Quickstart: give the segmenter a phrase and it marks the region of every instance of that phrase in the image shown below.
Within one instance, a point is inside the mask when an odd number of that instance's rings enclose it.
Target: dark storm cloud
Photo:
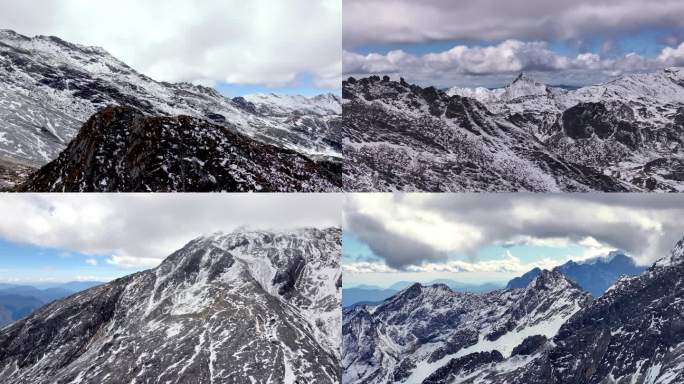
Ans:
[[[684,2],[677,0],[525,0],[516,1],[482,0],[345,0],[343,8],[343,30],[344,46],[348,48],[375,43],[399,43],[441,40],[455,40],[492,41],[510,39],[528,40],[577,39],[596,35],[613,36],[638,32],[644,29],[653,28],[663,29],[684,27]]]
[[[370,244],[389,237],[398,245],[397,236],[445,251],[436,244],[444,244],[444,239],[439,236],[437,226],[433,238],[414,233],[410,230],[412,218],[434,215],[439,218],[436,225],[447,223],[469,227],[473,231],[453,232],[454,241],[449,251],[470,254],[474,250],[488,245],[539,244],[547,243],[582,244],[592,238],[603,247],[626,250],[643,264],[648,264],[667,255],[674,244],[684,236],[684,195],[627,194],[524,194],[442,194],[405,196],[399,199],[388,200],[378,196],[357,196],[348,198],[353,201],[345,205],[346,225],[363,240]],[[368,212],[378,212],[376,217],[370,216],[369,220],[376,220],[372,236],[364,239],[361,233],[366,227],[356,225],[348,219],[359,211]],[[402,265],[419,265],[428,260],[419,254],[412,256],[403,251],[400,256]],[[377,254],[395,263],[392,250],[382,249],[382,253]],[[401,233],[391,229],[391,223],[398,223],[409,228]],[[400,218],[392,212],[403,212]],[[383,209],[373,211],[374,207]]]
[[[446,254],[438,250],[426,243],[393,233],[392,231],[387,230],[382,222],[368,215],[358,212],[349,211],[345,216],[347,227],[356,234],[359,239],[368,245],[373,252],[384,260],[388,266],[392,268],[401,269],[417,262],[442,260],[446,258]]]

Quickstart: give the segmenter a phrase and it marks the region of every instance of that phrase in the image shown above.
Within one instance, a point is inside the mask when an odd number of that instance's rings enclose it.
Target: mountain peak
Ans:
[[[673,265],[675,264],[679,264],[684,263],[684,237],[677,242],[677,243],[671,252],[670,258]]]
[[[675,244],[675,245],[668,256],[662,258],[656,261],[654,265],[656,267],[667,267],[682,264],[684,264],[684,237]]]
[[[598,256],[583,260],[577,262],[577,264],[603,264],[620,263],[624,263],[628,264],[635,265],[634,259],[626,254],[621,250],[614,250],[603,256]]]
[[[560,285],[574,285],[571,281],[566,278],[561,272],[555,269],[551,270],[542,269],[537,277],[533,281],[532,286],[537,289],[552,289]]]
[[[516,78],[511,82],[514,83],[522,81],[534,81],[528,77],[524,72],[520,72]]]
[[[509,85],[505,87],[503,98],[507,100],[511,100],[522,97],[529,96],[536,96],[548,94],[549,90],[546,85],[527,76],[525,73],[521,72]]]
[[[14,31],[15,30],[5,29],[0,29],[0,39],[6,38],[28,40],[29,38]]]

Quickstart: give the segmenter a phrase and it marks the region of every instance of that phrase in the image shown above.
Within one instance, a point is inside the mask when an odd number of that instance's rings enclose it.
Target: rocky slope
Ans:
[[[29,192],[119,192],[164,191],[193,192],[220,191],[236,192],[245,191],[333,191],[341,188],[341,166],[338,162],[323,160],[314,161],[294,151],[258,142],[225,127],[192,117],[149,117],[130,107],[107,107],[93,116],[58,158],[31,175],[17,190]]]
[[[590,303],[591,297],[557,272],[544,271],[525,289],[498,290],[485,294],[462,293],[454,292],[444,285],[422,286],[417,283],[376,306],[355,306],[343,311],[343,342],[342,349],[343,383],[427,383],[448,382],[464,369],[468,370],[525,354],[539,344],[538,335],[549,338],[554,336],[562,324],[576,312]]]
[[[350,162],[345,171],[345,185],[354,190],[492,191],[566,191],[589,190],[612,191],[684,191],[684,69],[671,68],[650,74],[627,75],[609,83],[572,90],[548,86],[522,75],[505,88],[495,90],[454,88],[444,92],[431,88],[423,88],[374,76],[359,80],[351,78],[343,83],[345,119],[344,130],[344,151]]]
[[[375,76],[358,80],[351,78],[343,82],[344,115],[343,148],[345,159],[343,178],[345,189],[355,191],[586,191],[594,190],[625,191],[634,188],[613,177],[605,175],[593,168],[566,160],[556,154],[517,121],[493,113],[483,104],[475,99],[449,95],[432,87],[424,88]]]
[[[0,139],[0,158],[36,168],[54,159],[77,134],[82,124],[98,111],[110,105],[132,107],[150,116],[191,116],[233,129],[253,139],[297,152],[311,158],[341,159],[339,99],[333,95],[323,95],[313,98],[278,96],[279,102],[257,97],[250,101],[243,98],[227,99],[214,89],[185,83],[171,84],[157,81],[137,72],[102,49],[73,44],[51,36],[27,37],[8,30],[0,30]]]
[[[339,383],[340,297],[341,274],[339,266],[341,230],[337,229],[306,229],[282,232],[240,231],[195,239],[171,255],[157,268],[135,274],[83,292],[44,307],[32,315],[0,331],[0,380],[4,383],[191,383]]]

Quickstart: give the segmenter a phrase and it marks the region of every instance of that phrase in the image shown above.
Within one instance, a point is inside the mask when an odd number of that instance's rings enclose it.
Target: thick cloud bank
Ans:
[[[477,251],[486,246],[539,245],[556,247],[581,246],[593,255],[606,255],[609,250],[622,249],[633,255],[639,263],[646,265],[668,255],[675,242],[684,236],[684,226],[680,220],[684,215],[684,196],[632,194],[628,195],[590,194],[586,195],[516,194],[472,195],[468,194],[366,195],[348,195],[345,205],[344,227],[371,249],[384,263],[363,260],[346,266],[349,272],[380,272],[392,270],[431,272],[440,271],[491,272],[523,271],[530,267],[509,253],[500,260],[477,260]],[[471,261],[452,261],[446,256],[451,253],[471,255]],[[552,266],[553,260],[543,259],[537,263],[541,266]]]
[[[288,85],[303,75],[312,75],[316,86],[338,88],[340,84],[341,62],[341,0],[249,0],[207,0],[197,1],[175,0],[122,0],[115,2],[83,0],[3,0],[0,6],[0,28],[12,29],[27,35],[55,35],[68,41],[102,47],[137,70],[160,81],[188,81],[210,84],[221,82],[275,86]]]
[[[394,74],[425,85],[450,86],[501,86],[505,79],[520,72],[536,72],[547,73],[546,80],[553,83],[585,85],[601,82],[624,73],[647,72],[673,66],[684,66],[684,42],[676,47],[665,47],[656,58],[646,58],[633,52],[619,57],[604,57],[595,53],[582,53],[573,57],[561,55],[549,49],[548,44],[544,42],[526,42],[515,40],[507,40],[492,46],[472,46],[458,45],[446,51],[416,56],[397,49],[386,54],[373,53],[364,55],[347,51],[343,52],[343,66],[345,75],[360,76],[372,74]]]
[[[258,229],[272,229],[339,226],[343,196],[339,194],[216,194],[130,195],[88,194],[56,196],[28,195],[8,195],[0,199],[0,212],[4,212],[0,224],[0,237],[4,240],[89,254],[104,262],[125,267],[151,267],[156,265],[165,257],[195,237],[216,232],[229,232],[239,227]]]

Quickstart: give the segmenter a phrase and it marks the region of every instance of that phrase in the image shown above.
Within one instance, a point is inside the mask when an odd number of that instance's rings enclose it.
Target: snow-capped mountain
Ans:
[[[579,310],[590,303],[591,297],[576,285],[557,272],[543,271],[530,285],[522,289],[499,290],[484,294],[454,292],[445,285],[423,286],[416,284],[402,291],[378,305],[370,306],[358,305],[345,310],[343,314],[342,362],[344,383],[422,383],[451,382],[446,379],[458,374],[464,365],[486,366],[512,357],[516,359],[541,337],[548,338],[554,337],[562,324]]]
[[[599,299],[573,316],[560,330],[547,351],[538,355],[535,362],[523,368],[525,378],[531,383],[557,384],[584,383],[590,384],[616,383],[670,384],[684,382],[684,328],[683,324],[684,302],[684,267],[681,249],[684,242],[683,238],[670,256],[668,265],[655,265],[642,275],[621,279]]]
[[[471,191],[499,190],[566,191],[587,190],[684,191],[684,68],[670,68],[655,73],[626,75],[608,83],[571,90],[545,85],[522,74],[505,88],[492,90],[453,88],[445,92],[372,76],[361,80],[351,78],[343,83],[345,119],[344,132],[344,151],[350,163],[345,172],[345,182],[354,190],[376,190]]]
[[[343,82],[344,113],[343,148],[345,159],[343,178],[345,189],[352,191],[586,191],[594,190],[623,191],[634,188],[630,185],[590,167],[568,161],[557,155],[517,120],[493,113],[483,104],[475,99],[447,94],[432,87],[422,88],[402,81],[395,82],[386,77],[371,76],[360,80],[351,78]]]
[[[553,269],[560,272],[568,278],[590,293],[596,298],[600,296],[619,279],[624,276],[633,276],[638,275],[644,272],[646,268],[636,264],[632,258],[626,255],[621,251],[611,251],[608,256],[579,261],[569,261]],[[513,279],[508,283],[507,288],[521,288],[525,286],[542,272],[539,268],[535,268],[521,276]]]
[[[4,383],[170,383],[336,383],[340,381],[339,358],[341,312],[340,299],[341,274],[339,265],[341,229],[331,228],[274,232],[241,230],[228,234],[217,234],[195,239],[163,261],[157,268],[132,275],[47,305],[29,317],[0,330],[0,381]]]
[[[94,115],[83,127],[77,136],[57,158],[34,173],[15,190],[31,192],[150,192],[244,192],[253,191],[268,192],[305,191],[314,192],[339,190],[341,183],[341,163],[320,159],[315,161],[297,152],[255,141],[222,125],[213,124],[202,119],[187,117],[149,117],[130,107],[107,107]]]
[[[527,337],[507,355],[508,350],[482,350],[455,358],[422,381],[415,381],[411,383],[438,384],[506,384],[515,383],[538,384],[671,384],[684,382],[684,329],[682,318],[684,310],[684,240],[682,238],[671,254],[639,276],[624,277],[614,284],[605,294],[595,301],[587,300],[581,308],[568,317],[552,332]],[[367,322],[364,329],[387,327],[382,321]],[[347,328],[343,335],[343,362],[346,357]],[[404,315],[407,324],[414,319],[408,311]],[[548,274],[562,275],[558,272],[543,271],[541,276]],[[365,358],[375,356],[372,350],[364,354]],[[348,324],[348,313],[344,312],[344,324]],[[346,372],[342,379],[347,380]]]
[[[40,166],[57,157],[88,119],[97,111],[109,105],[133,107],[148,115],[161,116],[174,116],[185,115],[205,120],[234,129],[254,139],[298,152],[313,158],[340,158],[339,126],[341,117],[334,114],[336,98],[331,94],[311,98],[299,97],[282,97],[288,101],[258,108],[243,98],[228,99],[211,88],[184,83],[174,84],[156,81],[134,70],[102,49],[69,43],[52,36],[38,36],[31,38],[6,30],[0,30],[0,121],[0,156],[29,165]],[[287,114],[287,107],[295,113]]]

